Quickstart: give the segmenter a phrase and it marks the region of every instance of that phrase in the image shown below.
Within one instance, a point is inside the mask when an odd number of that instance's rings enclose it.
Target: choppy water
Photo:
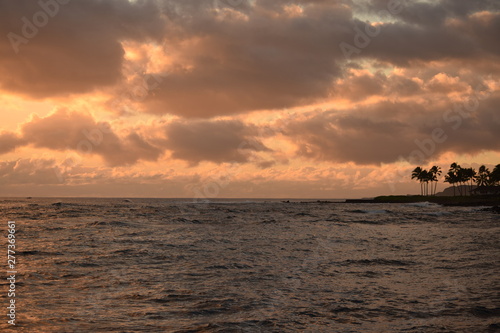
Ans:
[[[200,204],[172,200],[74,199],[0,200],[2,232],[1,251],[6,252],[6,220],[17,221],[17,306],[18,326],[10,329],[5,315],[1,316],[0,328],[3,332],[335,332],[500,332],[500,215],[471,208],[450,208],[433,205],[389,205],[304,202],[217,202]],[[7,283],[3,282],[0,300],[4,309],[7,304]],[[0,268],[5,281],[7,266]]]

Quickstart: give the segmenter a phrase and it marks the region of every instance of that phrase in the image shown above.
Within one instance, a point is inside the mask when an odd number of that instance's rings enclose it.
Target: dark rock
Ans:
[[[483,211],[491,212],[499,214],[500,212],[500,206],[494,206],[490,208],[485,208],[480,211]]]

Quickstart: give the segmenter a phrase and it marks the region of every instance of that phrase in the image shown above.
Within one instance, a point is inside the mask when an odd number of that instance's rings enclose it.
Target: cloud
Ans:
[[[334,95],[352,101],[356,101],[366,99],[372,96],[380,95],[384,93],[384,87],[387,83],[387,78],[383,73],[379,72],[373,74],[366,71],[363,73],[356,74],[352,73],[348,73],[342,80],[337,81],[337,87]]]
[[[446,73],[437,66],[436,67],[414,73],[407,71],[403,74],[394,73],[386,74],[381,70],[373,71],[352,69],[346,72],[343,78],[336,82],[336,92],[332,95],[339,99],[345,99],[351,102],[359,102],[370,98],[371,97],[401,99],[407,98],[415,100],[420,97],[431,98],[435,98],[443,100],[447,100],[450,95],[459,95],[469,93],[471,90],[486,87],[485,81],[476,75],[471,75],[470,71],[464,69],[455,73]]]
[[[357,164],[379,164],[383,162],[394,162],[400,154],[406,153],[411,142],[401,136],[408,131],[409,126],[400,121],[392,119],[367,119],[360,115],[341,115],[334,112],[319,112],[305,119],[291,122],[284,132],[297,146],[297,155],[310,159],[324,160],[338,162],[353,162]],[[399,106],[387,103],[386,106],[395,109]]]
[[[227,6],[216,14],[208,8],[191,1],[169,8],[176,36],[166,35],[166,44],[175,51],[168,78],[145,101],[150,112],[161,114],[171,113],[185,117],[210,117],[266,109],[288,108],[320,101],[332,95],[347,96],[356,102],[372,95],[383,94],[381,83],[388,80],[382,74],[377,77],[357,76],[348,88],[338,85],[338,78],[344,78],[348,70],[343,52],[339,46],[342,42],[354,45],[359,30],[364,31],[367,24],[356,18],[356,4],[344,1],[261,1],[251,2],[243,1],[241,6]],[[500,49],[494,40],[499,33],[500,6],[494,1],[473,1],[468,4],[444,0],[432,3],[425,2],[407,3],[402,12],[391,17],[392,21],[377,22],[381,32],[369,39],[369,43],[353,55],[351,64],[368,59],[383,64],[423,70],[438,67],[440,62],[451,63],[451,67],[472,69],[477,73],[489,74],[500,69],[498,64]],[[415,92],[420,93],[421,86],[411,78],[400,76],[397,82],[384,82],[408,96]],[[368,1],[365,10],[374,13],[387,8],[387,1]],[[431,77],[442,73],[438,70]]]
[[[493,62],[498,61],[500,54],[500,47],[494,41],[500,32],[500,4],[496,1],[460,1],[443,0],[432,2],[407,2],[402,12],[392,17],[393,22],[386,22],[380,25],[380,33],[369,40],[369,45],[358,54],[354,53],[353,57],[367,57],[391,63],[395,65],[405,67],[416,61],[426,62],[441,60],[465,60],[471,63],[484,61]],[[387,8],[387,1],[370,1],[368,7],[373,13]],[[357,20],[353,22],[363,31],[366,23]],[[354,31],[351,40],[355,38]]]
[[[287,108],[342,103],[337,109],[302,115],[298,108],[292,111],[299,117],[288,122],[283,132],[297,147],[297,155],[305,159],[366,164],[391,163],[421,148],[417,142],[427,142],[435,128],[442,128],[447,139],[436,145],[431,155],[438,156],[446,152],[473,153],[483,150],[498,150],[498,117],[494,111],[498,93],[480,102],[477,110],[465,117],[453,104],[462,103],[482,82],[497,81],[500,70],[500,45],[497,41],[500,30],[500,2],[491,0],[454,1],[450,0],[406,2],[402,13],[382,17],[374,15],[387,8],[386,0],[346,1],[261,0],[236,2],[187,0],[181,1],[74,0],[64,5],[62,0],[22,1],[0,0],[0,33],[23,35],[23,25],[43,17],[43,6],[58,12],[20,45],[17,54],[8,38],[0,39],[0,89],[40,99],[82,93],[110,86],[114,88],[100,90],[105,97],[112,91],[140,90],[128,107],[126,116],[134,116],[137,110],[148,112],[148,120],[164,114],[174,115],[161,133],[144,125],[135,125],[123,120],[124,131],[113,130],[88,114],[61,109],[45,117],[35,117],[20,127],[20,133],[0,132],[0,153],[5,154],[23,146],[98,155],[110,166],[131,165],[140,161],[157,161],[167,149],[173,158],[196,165],[204,161],[216,163],[254,163],[258,168],[267,169],[278,165],[269,155],[289,158],[278,148],[271,154],[258,127],[239,120],[239,114],[259,110],[274,110],[269,120]],[[366,28],[380,27],[380,31],[348,61],[339,46],[343,42],[355,44],[356,36]],[[136,84],[139,78],[149,78],[154,87]]]
[[[3,132],[1,133],[0,134],[0,154],[4,154],[14,150],[16,147],[21,146],[25,144],[24,140],[14,133],[7,132]]]
[[[118,83],[122,77],[122,70],[124,51],[121,44],[121,40],[140,40],[144,42],[154,39],[159,40],[163,33],[164,25],[155,1],[142,1],[112,0],[108,1],[88,0],[73,0],[69,2],[60,0],[22,1],[0,0],[0,45],[0,87],[5,90],[33,97],[40,98],[87,92],[99,87],[108,86]]]
[[[77,166],[65,169],[64,164],[52,159],[39,159],[29,158],[12,161],[0,162],[0,195],[25,196],[116,196],[161,197],[186,197],[190,201],[203,199],[207,197],[260,197],[264,194],[268,197],[292,197],[303,198],[306,193],[312,197],[331,197],[334,189],[336,197],[351,196],[362,188],[370,188],[382,185],[386,176],[369,167],[355,169],[350,165],[333,166],[289,167],[284,169],[246,170],[245,165],[218,166],[202,174],[194,168],[190,173],[178,173],[174,170],[165,169],[155,172],[149,172],[138,169],[124,168],[118,173],[115,168]],[[388,166],[382,171],[389,173],[395,171]],[[379,188],[370,190],[377,194]]]
[[[203,161],[208,161],[218,163],[232,162],[237,163],[247,162],[251,160],[252,152],[260,152],[271,151],[263,143],[256,138],[259,134],[258,128],[254,126],[245,124],[236,120],[219,120],[215,121],[197,120],[195,121],[178,121],[168,124],[166,128],[167,138],[165,145],[166,148],[172,151],[172,157],[186,161],[193,165],[195,165]]]
[[[163,150],[153,145],[137,132],[130,130],[122,138],[115,134],[108,123],[96,122],[89,114],[73,112],[64,109],[60,109],[50,115],[42,118],[35,116],[28,122],[22,125],[20,135],[6,132],[0,135],[0,153],[6,153],[18,146],[32,145],[36,148],[45,148],[60,151],[75,151],[82,155],[89,154],[95,154],[101,156],[108,165],[115,166],[133,164],[140,160],[156,161],[163,152]]]
[[[163,125],[163,131],[159,132],[157,127],[153,125],[142,125],[122,130],[119,136],[108,123],[95,121],[89,113],[73,112],[66,109],[59,109],[46,117],[33,116],[31,120],[22,125],[20,134],[5,132],[0,135],[0,153],[7,153],[18,147],[30,145],[34,147],[59,151],[77,152],[80,156],[91,155],[97,155],[103,158],[108,166],[118,166],[131,165],[141,161],[156,161],[166,150],[170,150],[172,158],[183,160],[195,165],[203,161],[208,161],[218,163],[243,163],[252,161],[264,168],[273,164],[263,162],[252,153],[272,151],[259,140],[259,136],[269,136],[271,131],[263,132],[259,127],[236,120],[193,120],[189,121],[179,120]]]
[[[404,160],[414,163],[421,163],[438,157],[448,152],[474,155],[487,151],[500,151],[500,118],[497,111],[500,95],[497,91],[483,101],[472,95],[455,104],[450,100],[448,105],[441,103],[435,104],[431,101],[423,104],[412,101],[404,102],[381,102],[367,106],[360,106],[348,113],[335,111],[315,112],[305,117],[290,121],[284,130],[284,134],[297,145],[297,155],[305,158],[336,162],[353,162],[359,165],[376,165]]]
[[[461,81],[459,77],[452,77],[444,73],[440,73],[436,75],[430,80],[426,83],[426,87],[430,92],[435,93],[447,94],[452,93],[462,92],[466,92],[469,87],[466,83]]]
[[[366,61],[414,70],[432,68],[443,62],[457,68],[469,68],[482,74],[500,73],[499,59],[500,5],[497,1],[454,1],[450,0],[406,2],[402,12],[388,17],[375,17],[382,10],[387,10],[387,0],[345,1],[266,0],[233,2],[224,0],[197,1],[151,0],[138,1],[116,0],[73,0],[63,5],[55,0],[29,1],[0,0],[0,34],[7,35],[13,32],[28,42],[21,42],[16,53],[9,38],[0,39],[0,89],[36,98],[42,98],[85,93],[99,88],[114,87],[117,92],[129,83],[130,75],[138,77],[149,74],[163,79],[134,103],[141,104],[140,109],[153,114],[172,114],[187,118],[208,118],[267,109],[277,110],[317,103],[344,94],[358,102],[365,96],[382,94],[379,83],[384,77],[358,76],[349,89],[337,85],[339,79],[345,78],[349,68],[366,66]],[[368,25],[357,17],[360,12],[370,14],[372,30],[376,25],[382,30],[347,61],[339,45],[343,43],[355,44],[356,36]],[[28,38],[23,36],[23,26],[35,18],[42,19],[45,14],[49,24],[34,28],[38,31]],[[157,55],[153,59],[135,59],[134,49],[146,45]],[[399,82],[409,96],[417,87],[414,82],[402,76]],[[52,8],[54,18],[45,12],[44,8]]]
[[[101,156],[106,161],[108,165],[123,165],[136,163],[139,160],[156,160],[161,155],[162,150],[150,144],[143,138],[136,133],[132,132],[121,138],[116,135],[107,123],[98,123],[88,114],[69,112],[65,110],[59,110],[46,118],[40,118],[36,117],[22,127],[23,138],[28,142],[32,143],[36,147],[58,150],[72,150],[84,154],[96,154]]]
[[[145,101],[149,111],[160,114],[169,113],[187,117],[210,117],[264,109],[275,109],[303,105],[328,96],[333,82],[342,72],[336,61],[340,52],[337,44],[348,36],[347,28],[353,12],[339,1],[324,2],[320,1],[296,2],[301,5],[290,12],[289,8],[294,2],[285,1],[258,1],[251,5],[243,5],[217,12],[194,5],[192,1],[176,3],[172,22],[174,34],[166,34],[165,41],[168,50],[172,50],[173,59],[169,69],[169,75]]]
[[[417,1],[406,1],[393,1],[394,4],[400,5],[405,9],[392,16],[392,18],[413,25],[418,25],[423,27],[436,26],[441,25],[449,18],[463,19],[472,14],[485,11],[498,11],[500,7],[496,0],[472,0],[468,1],[446,0],[427,1],[423,0]],[[377,14],[388,9],[389,2],[385,0],[363,0],[354,2],[354,7],[362,12],[373,14]],[[392,14],[386,13],[387,16]],[[386,19],[389,17],[382,17]]]
[[[0,162],[0,184],[5,185],[17,185],[34,184],[38,185],[55,184],[59,184],[60,182],[58,170],[55,160],[51,159],[21,159],[14,161],[10,161]]]

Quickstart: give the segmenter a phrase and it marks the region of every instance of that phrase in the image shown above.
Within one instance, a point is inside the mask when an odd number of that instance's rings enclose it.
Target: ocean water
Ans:
[[[500,215],[468,207],[446,207],[430,204],[353,204],[320,202],[220,200],[204,203],[193,203],[187,200],[143,199],[46,199],[0,199],[0,210],[2,221],[1,251],[7,254],[7,220],[16,221],[16,327],[7,324],[8,287],[6,258],[1,271],[3,276],[0,300],[4,313],[0,322],[0,332],[500,332]]]

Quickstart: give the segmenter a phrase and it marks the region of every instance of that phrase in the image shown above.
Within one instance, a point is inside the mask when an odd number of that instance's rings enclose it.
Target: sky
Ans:
[[[500,2],[496,0],[447,0],[425,1],[382,0],[63,0],[0,0],[0,196],[44,196],[214,198],[353,198],[392,194],[419,194],[420,186],[410,178],[412,168],[440,165],[445,171],[453,161],[465,167],[494,166],[500,162]],[[441,181],[438,190],[448,187]]]

